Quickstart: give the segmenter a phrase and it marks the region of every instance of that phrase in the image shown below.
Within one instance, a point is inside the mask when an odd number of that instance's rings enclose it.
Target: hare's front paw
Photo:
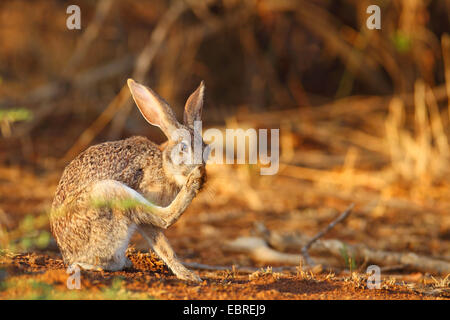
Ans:
[[[198,190],[200,188],[202,179],[202,174],[200,168],[196,167],[198,168],[193,169],[191,173],[189,175],[186,184],[186,186],[190,189]]]

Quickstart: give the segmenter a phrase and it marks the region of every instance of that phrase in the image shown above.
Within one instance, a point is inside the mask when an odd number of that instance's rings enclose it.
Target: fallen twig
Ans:
[[[428,272],[434,274],[441,274],[445,275],[450,273],[450,262],[416,254],[411,252],[393,252],[373,249],[361,244],[347,244],[339,240],[333,239],[326,239],[311,243],[309,251],[315,255],[329,258],[333,257],[342,260],[342,251],[344,247],[347,252],[347,255],[357,260],[378,265],[381,267],[402,265],[406,269],[423,272]],[[267,243],[276,250],[300,250],[312,240],[302,235],[283,233],[266,229],[263,225],[259,225],[255,232],[264,238]]]
[[[349,215],[354,207],[354,206],[353,202],[345,211],[334,220],[324,229],[318,233],[302,247],[301,252],[301,253],[310,267],[316,265],[309,255],[308,251],[312,244],[314,244],[318,239],[322,237],[328,232],[335,226],[339,223],[345,220]]]
[[[239,252],[249,254],[252,259],[259,262],[271,264],[274,263],[280,264],[299,265],[301,260],[301,256],[297,254],[292,254],[280,252],[269,247],[264,239],[259,238],[255,237],[241,237],[236,239],[225,244],[224,249],[230,251]]]
[[[224,250],[234,252],[247,254],[253,261],[264,264],[272,264],[285,265],[298,266],[302,264],[302,255],[298,254],[293,254],[281,252],[269,247],[268,243],[264,239],[256,237],[241,237],[228,242],[224,245]],[[335,262],[331,260],[335,257],[318,258],[317,260],[320,260],[320,265],[325,266],[329,266],[335,264]]]

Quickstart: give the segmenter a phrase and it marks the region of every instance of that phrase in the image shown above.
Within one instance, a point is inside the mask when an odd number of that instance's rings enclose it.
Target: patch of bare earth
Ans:
[[[347,274],[333,275],[324,273],[305,276],[292,272],[275,273],[270,271],[262,271],[251,275],[231,271],[200,271],[199,274],[204,281],[199,284],[187,283],[177,280],[173,274],[154,256],[147,253],[133,252],[128,255],[133,263],[133,269],[117,272],[81,272],[81,290],[90,292],[92,298],[96,299],[95,292],[107,289],[116,278],[121,278],[125,290],[132,292],[146,294],[150,297],[158,299],[274,299],[282,300],[303,299],[449,299],[444,294],[434,295],[417,291],[419,278],[414,279],[410,276],[400,276],[395,280],[384,280],[380,289],[368,290],[364,278]],[[1,265],[10,282],[20,283],[28,279],[51,285],[55,290],[71,292],[65,285],[69,276],[61,259],[57,255],[49,254],[24,254],[2,259]],[[20,292],[16,286],[0,290],[0,299],[21,299]],[[405,281],[401,279],[414,280],[414,283]]]

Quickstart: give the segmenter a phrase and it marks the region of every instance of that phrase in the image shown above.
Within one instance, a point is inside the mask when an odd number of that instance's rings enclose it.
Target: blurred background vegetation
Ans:
[[[445,83],[444,54],[444,34],[450,30],[448,0],[414,0],[406,1],[315,0],[189,1],[179,4],[175,1],[78,1],[82,15],[82,30],[67,30],[66,25],[68,1],[6,1],[0,3],[0,103],[3,138],[13,138],[2,142],[3,152],[0,159],[3,163],[36,163],[48,157],[61,157],[83,132],[106,108],[120,90],[128,77],[135,75],[167,99],[180,117],[185,99],[203,78],[207,86],[207,105],[204,114],[206,125],[224,124],[226,119],[237,114],[314,107],[345,97],[358,95],[371,96],[411,94],[418,79],[433,89]],[[96,141],[144,133],[162,141],[161,132],[146,125],[134,108],[125,107],[99,128]],[[382,12],[382,30],[366,29],[367,7],[371,4],[379,5]],[[11,128],[11,123],[29,118],[35,115],[29,124],[18,123]],[[438,91],[440,100],[445,100],[445,92]],[[17,110],[5,113],[5,109]]]
[[[143,120],[131,100],[125,84],[129,76],[145,83],[167,100],[181,119],[185,100],[203,79],[206,84],[206,104],[203,115],[204,127],[281,128],[281,167],[277,177],[261,177],[249,167],[210,169],[211,187],[197,203],[197,208],[227,211],[226,207],[236,206],[246,212],[237,216],[228,211],[229,226],[211,226],[200,233],[214,243],[220,232],[231,238],[252,228],[252,222],[259,219],[268,222],[272,227],[315,230],[329,221],[330,211],[320,209],[329,206],[345,207],[350,201],[357,204],[357,211],[349,222],[344,237],[351,241],[362,241],[374,247],[414,251],[450,259],[449,97],[450,89],[450,0],[227,0],[187,1],[80,0],[82,30],[68,30],[66,8],[75,1],[39,0],[1,0],[0,8],[0,245],[14,245],[18,251],[29,249],[42,250],[51,242],[45,212],[49,206],[62,169],[74,156],[92,144],[139,134],[158,142],[164,141],[163,134]],[[374,3],[381,8],[381,30],[368,30],[366,8]],[[172,235],[189,237],[189,220],[186,216],[186,224],[180,221]],[[319,208],[310,215],[308,207]],[[208,261],[206,252],[201,259]]]

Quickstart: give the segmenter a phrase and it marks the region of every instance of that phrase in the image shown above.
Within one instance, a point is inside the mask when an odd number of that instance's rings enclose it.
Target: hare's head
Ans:
[[[186,177],[195,167],[204,167],[208,152],[208,147],[204,142],[202,138],[201,125],[201,116],[202,112],[205,87],[203,81],[195,91],[189,97],[185,105],[183,125],[178,122],[172,110],[166,101],[160,97],[151,89],[129,78],[128,85],[134,100],[144,118],[151,124],[157,126],[161,129],[168,139],[162,151],[163,155],[163,166],[165,171],[175,177],[175,179]]]

